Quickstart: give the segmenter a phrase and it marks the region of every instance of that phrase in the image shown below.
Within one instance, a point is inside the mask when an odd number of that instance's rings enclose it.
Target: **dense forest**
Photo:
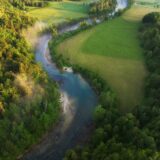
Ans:
[[[58,117],[59,113],[59,95],[57,85],[48,78],[39,65],[36,64],[34,60],[34,55],[25,40],[21,35],[21,31],[34,23],[34,19],[33,19],[17,9],[12,7],[10,3],[5,0],[0,0],[0,67],[0,160],[13,160],[26,149],[37,141],[48,128],[54,124]]]
[[[149,74],[146,80],[145,93],[145,100],[143,104],[136,107],[133,113],[129,113],[123,114],[120,112],[113,94],[103,82],[101,79],[97,78],[90,73],[82,70],[82,73],[90,79],[94,80],[94,86],[99,90],[99,94],[100,104],[97,108],[94,115],[94,121],[95,129],[93,135],[90,140],[88,144],[82,147],[78,146],[74,149],[67,152],[64,160],[126,160],[159,160],[160,158],[159,148],[160,144],[159,136],[160,136],[159,128],[160,118],[160,101],[159,97],[160,93],[160,46],[160,13],[150,13],[143,18],[141,27],[140,28],[139,36],[141,41],[141,44],[145,51],[144,55]]]
[[[150,134],[154,139],[156,143],[157,149],[158,151],[160,148],[160,142],[159,138],[160,134],[159,130],[160,124],[159,126],[160,120],[160,97],[159,99],[160,91],[160,62],[160,13],[154,12],[156,13],[151,13],[147,15],[143,18],[143,24],[141,28],[140,29],[140,37],[142,44],[141,44],[145,51],[145,55],[146,65],[148,69],[149,73],[149,74],[146,81],[146,87],[145,94],[146,100],[143,106],[139,107],[137,111],[137,116],[140,121],[141,126],[150,131]]]

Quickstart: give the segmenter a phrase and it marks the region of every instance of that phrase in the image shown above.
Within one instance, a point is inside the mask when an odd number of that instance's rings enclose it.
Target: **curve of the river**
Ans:
[[[62,106],[63,114],[60,121],[56,127],[37,145],[30,152],[25,155],[23,159],[28,160],[62,160],[66,151],[71,148],[75,146],[78,142],[82,141],[92,121],[93,112],[97,103],[97,97],[95,93],[88,83],[84,80],[80,74],[73,73],[71,69],[67,68],[64,72],[60,72],[53,62],[52,62],[48,47],[48,43],[51,38],[51,34],[45,34],[39,37],[38,43],[36,49],[36,61],[42,64],[42,66],[49,76],[59,83],[60,89]],[[67,31],[75,30],[79,27],[79,23],[66,27],[60,30],[60,34],[64,32],[69,32]],[[127,0],[117,0],[117,6],[116,10],[120,9],[124,9],[127,5]],[[89,18],[87,23],[92,23]]]

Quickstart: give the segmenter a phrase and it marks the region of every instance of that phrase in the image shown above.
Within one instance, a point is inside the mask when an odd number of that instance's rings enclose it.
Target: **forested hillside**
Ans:
[[[115,99],[113,99],[113,95],[109,94],[106,87],[101,88],[100,100],[101,106],[98,106],[95,112],[95,130],[93,135],[90,140],[89,144],[84,147],[77,147],[76,149],[68,151],[66,155],[65,160],[126,160],[160,160],[160,139],[159,141],[160,133],[160,101],[159,97],[160,89],[160,44],[160,13],[155,12],[147,15],[143,18],[139,33],[141,44],[145,51],[144,55],[149,74],[146,80],[145,91],[145,99],[143,104],[136,107],[133,113],[127,113],[125,114],[121,113],[117,105],[111,105],[107,99],[115,101]],[[97,83],[104,84],[100,81],[97,81]]]
[[[50,81],[46,74],[42,70],[40,66],[35,63],[34,59],[34,55],[31,51],[25,40],[21,35],[21,30],[28,27],[34,23],[34,19],[33,19],[17,9],[12,7],[10,3],[5,0],[0,0],[0,160],[13,160],[21,153],[32,144],[36,142],[41,135],[55,122],[58,116],[59,110],[59,95],[57,89],[56,84],[50,82]]]

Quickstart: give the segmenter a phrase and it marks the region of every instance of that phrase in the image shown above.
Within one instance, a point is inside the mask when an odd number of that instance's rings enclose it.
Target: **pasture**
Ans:
[[[153,11],[160,11],[160,8],[154,8],[153,6],[139,5],[138,6],[136,2],[129,10],[125,12],[123,16],[103,23],[90,30],[85,31],[81,33],[66,40],[56,47],[57,53],[61,54],[70,60],[71,63],[78,64],[82,66],[86,67],[91,70],[98,72],[110,85],[112,89],[116,92],[122,111],[126,112],[131,111],[133,107],[137,105],[143,101],[144,87],[144,81],[147,74],[144,62],[143,55],[143,51],[140,46],[140,43],[138,37],[138,30],[142,17],[146,14]],[[148,0],[142,0],[143,2]]]
[[[62,2],[51,2],[50,1],[49,6],[42,8],[29,8],[29,14],[34,17],[38,18],[38,20],[42,21],[48,24],[56,23],[61,23],[67,21],[71,21],[69,20],[81,18],[87,16],[88,10],[88,6],[86,2],[78,2],[64,1]]]
[[[117,94],[122,110],[129,111],[133,106],[138,104],[141,100],[143,96],[143,81],[145,77],[146,73],[145,66],[143,60],[142,51],[138,44],[138,40],[136,36],[137,34],[137,29],[134,23],[129,23],[126,27],[126,22],[121,18],[108,22],[106,22],[89,31],[86,31],[63,42],[57,47],[57,52],[69,59],[71,63],[79,64],[80,65],[86,67],[91,70],[98,72],[106,81]],[[119,27],[121,23],[122,27]],[[125,27],[122,25],[125,24]],[[122,34],[127,33],[128,34]]]

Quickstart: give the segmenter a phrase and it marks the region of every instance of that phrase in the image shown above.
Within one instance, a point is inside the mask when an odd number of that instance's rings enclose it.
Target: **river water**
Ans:
[[[61,94],[62,114],[60,121],[56,127],[52,130],[50,132],[46,137],[29,152],[24,156],[23,160],[62,160],[66,151],[74,146],[78,143],[83,140],[91,124],[94,110],[97,104],[97,97],[95,93],[89,84],[84,80],[80,74],[73,73],[71,68],[66,68],[64,72],[59,71],[58,69],[52,61],[51,58],[48,47],[48,43],[51,38],[51,34],[45,34],[38,38],[38,43],[36,47],[36,61],[41,64],[44,69],[52,79],[59,83],[60,91]],[[79,23],[68,26],[60,30],[60,34],[73,30],[75,30],[79,27]],[[116,10],[120,9],[124,9],[127,5],[127,0],[117,0],[118,4]],[[89,18],[87,23],[92,23]]]
[[[26,155],[24,159],[29,160],[61,160],[63,157],[66,150],[76,145],[77,141],[79,141],[81,135],[85,135],[87,129],[90,125],[94,109],[97,104],[97,99],[96,95],[92,89],[87,82],[83,79],[81,75],[73,73],[71,69],[67,68],[63,73],[59,71],[56,67],[54,63],[52,63],[48,48],[48,42],[52,36],[45,34],[39,38],[39,42],[36,49],[36,61],[41,63],[43,67],[47,72],[49,76],[59,83],[61,98],[63,114],[59,123],[42,141],[41,143],[34,148],[31,152]]]

